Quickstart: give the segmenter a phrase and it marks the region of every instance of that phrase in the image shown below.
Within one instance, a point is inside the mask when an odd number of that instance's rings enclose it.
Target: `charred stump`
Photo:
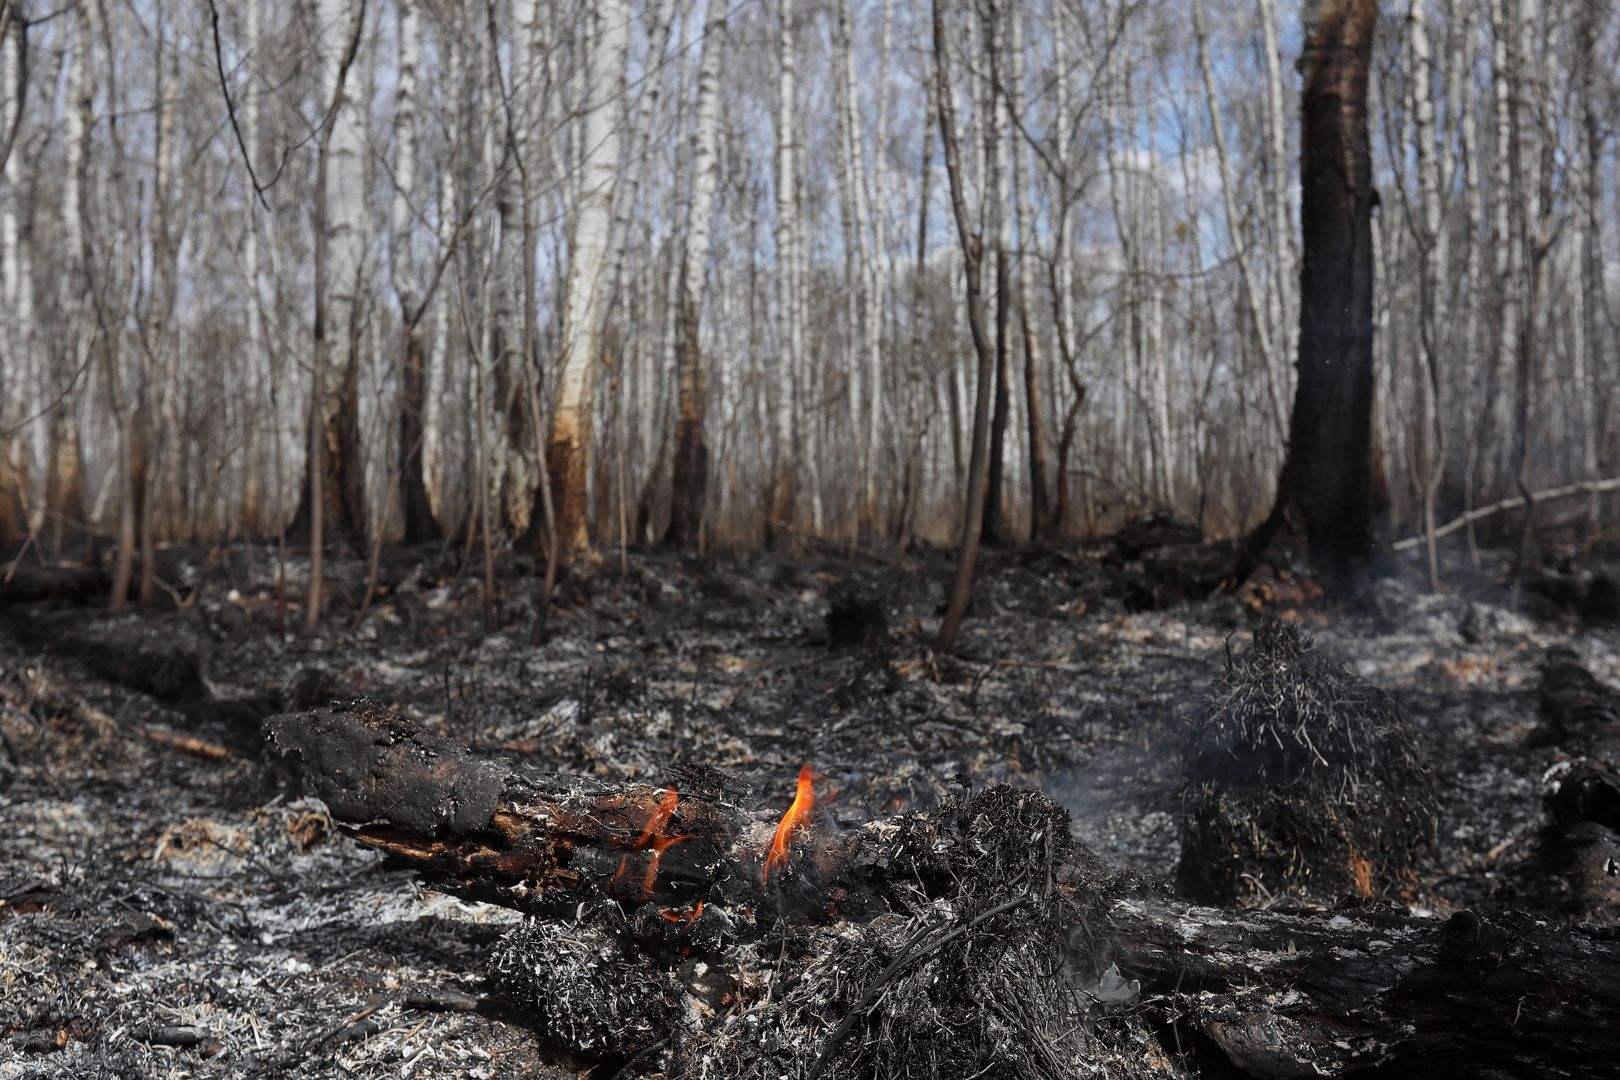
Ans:
[[[882,597],[866,591],[857,586],[843,586],[832,593],[824,622],[827,644],[833,648],[878,646],[887,641],[889,631],[887,605]]]
[[[1185,895],[1200,902],[1248,904],[1284,896],[1331,902],[1340,897],[1408,893],[1415,883],[1415,860],[1433,842],[1437,818],[1432,783],[1410,721],[1392,698],[1316,650],[1308,636],[1292,624],[1270,622],[1256,628],[1252,649],[1234,660],[1196,708],[1185,745],[1179,885]]]

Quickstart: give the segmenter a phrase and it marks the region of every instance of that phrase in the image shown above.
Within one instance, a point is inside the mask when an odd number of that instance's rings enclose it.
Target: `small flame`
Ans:
[[[815,804],[812,768],[806,763],[799,772],[795,799],[776,828],[762,872],[761,879],[763,885],[772,874],[786,865],[792,835],[808,821]]]

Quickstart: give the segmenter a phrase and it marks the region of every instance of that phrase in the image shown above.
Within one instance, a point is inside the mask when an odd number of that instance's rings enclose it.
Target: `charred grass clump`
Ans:
[[[1411,891],[1418,857],[1435,839],[1438,806],[1424,752],[1409,719],[1395,699],[1316,650],[1310,637],[1292,623],[1266,622],[1255,628],[1253,645],[1242,657],[1228,659],[1226,670],[1195,708],[1185,742],[1179,887],[1188,898],[1207,903],[1264,904],[1279,898],[1330,902],[1346,895],[1362,897]]]
[[[669,1076],[710,1080],[761,1080],[789,1075],[812,1078],[983,1076],[1011,1078],[1131,1077],[1151,1075],[1144,1062],[1164,1059],[1135,1006],[1139,990],[1111,965],[1104,926],[1107,902],[1125,887],[1095,855],[1070,838],[1068,813],[1038,793],[1002,787],[951,796],[928,813],[907,815],[859,857],[884,884],[871,919],[838,918],[826,925],[784,925],[754,946],[759,962],[741,961],[746,977],[739,992],[750,1005],[687,1028],[677,1041]]]

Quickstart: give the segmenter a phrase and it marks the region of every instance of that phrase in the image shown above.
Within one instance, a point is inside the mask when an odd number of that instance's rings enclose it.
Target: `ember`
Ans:
[[[704,901],[699,900],[693,908],[687,911],[683,911],[668,909],[661,909],[658,914],[663,920],[675,924],[694,924],[702,914],[704,907]]]
[[[786,865],[792,835],[807,822],[814,808],[815,800],[812,768],[806,763],[799,772],[795,799],[776,828],[761,874],[761,884],[767,883],[771,875]]]
[[[665,836],[664,831],[676,810],[679,802],[677,790],[671,787],[665,793],[632,847],[638,850],[650,849],[652,853],[643,876],[640,898],[645,901],[652,894],[663,855],[671,846],[691,838],[685,835]],[[625,874],[628,856],[621,858],[618,868],[611,881],[610,885],[617,886]]]

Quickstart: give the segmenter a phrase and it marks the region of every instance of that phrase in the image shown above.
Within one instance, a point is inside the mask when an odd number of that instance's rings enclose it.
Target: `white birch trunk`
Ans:
[[[427,350],[423,410],[423,478],[430,507],[435,519],[448,526],[445,492],[446,478],[446,435],[443,423],[443,412],[451,358],[453,301],[448,288],[438,298],[432,325],[431,342]],[[459,214],[452,161],[446,159],[440,171],[437,239],[441,256],[453,241],[454,222]],[[450,44],[444,58],[446,84],[454,85],[458,78],[458,50]]]
[[[1506,468],[1513,426],[1512,387],[1522,269],[1522,244],[1512,207],[1515,198],[1512,160],[1518,150],[1514,136],[1513,72],[1510,36],[1515,32],[1509,17],[1508,0],[1490,0],[1490,26],[1493,44],[1492,65],[1493,106],[1496,132],[1495,169],[1492,214],[1499,318],[1492,373],[1489,432],[1497,444],[1489,450],[1482,494],[1488,499],[1499,494],[1500,480]]]
[[[886,219],[884,211],[890,93],[889,83],[892,47],[893,0],[883,0],[880,40],[880,71],[878,81],[878,117],[874,155],[872,196],[865,200],[870,206],[873,241],[866,264],[867,296],[865,327],[866,362],[869,370],[870,403],[864,440],[869,457],[866,499],[874,505],[874,515],[880,511],[875,506],[878,475],[886,463],[884,434],[890,426],[883,423],[887,402],[885,387],[885,366],[882,362],[882,323],[884,312],[888,310],[884,271],[888,254]],[[857,162],[858,169],[863,159],[858,153]]]
[[[1580,95],[1582,111],[1582,217],[1579,287],[1583,348],[1577,351],[1580,375],[1577,383],[1582,411],[1581,470],[1585,479],[1598,479],[1600,430],[1597,410],[1599,382],[1604,373],[1601,316],[1604,305],[1604,259],[1602,233],[1604,187],[1602,159],[1606,135],[1604,111],[1599,97],[1598,70],[1598,32],[1614,12],[1610,0],[1585,0],[1583,5]],[[1600,505],[1595,492],[1587,502],[1587,522],[1589,535],[1597,528]]]
[[[704,428],[708,419],[706,366],[722,367],[724,357],[704,357],[701,341],[701,327],[719,174],[720,79],[726,42],[726,0],[709,0],[703,34],[692,139],[692,183],[686,218],[686,241],[678,291],[680,328],[679,405],[673,459],[671,540],[685,544],[699,542],[705,507],[709,456]],[[715,370],[720,402],[726,401],[723,371]],[[730,296],[723,279],[720,290],[722,302]],[[718,313],[722,324],[728,324],[724,311]],[[724,430],[725,416],[720,414],[718,426]]]
[[[249,404],[243,467],[243,527],[248,535],[262,535],[270,508],[265,505],[264,474],[264,418],[272,406],[266,391],[266,380],[261,365],[267,358],[265,325],[261,291],[262,269],[259,242],[259,208],[251,177],[244,176],[244,202],[247,224],[243,251],[246,293],[247,353],[242,368]],[[260,96],[252,76],[259,59],[260,5],[256,1],[246,5],[244,47],[249,77],[242,95],[243,133],[250,160],[255,162],[261,113]],[[278,490],[272,503],[280,498]]]
[[[719,88],[723,59],[727,46],[727,0],[709,0],[697,86],[696,111],[692,145],[692,182],[686,229],[686,245],[682,275],[685,295],[682,302],[690,304],[701,314],[709,257],[719,173],[718,147],[721,97]]]
[[[393,285],[399,298],[402,316],[408,318],[416,305],[416,288],[411,239],[414,232],[416,185],[417,98],[421,48],[417,0],[397,0],[398,28],[398,67],[395,97],[394,130],[395,159],[393,172],[394,188],[390,217]]]
[[[5,288],[7,343],[4,353],[4,373],[0,377],[0,430],[22,424],[14,440],[0,450],[11,455],[11,472],[28,504],[31,528],[36,528],[43,515],[49,417],[38,415],[44,410],[47,374],[37,343],[34,307],[32,228],[23,229],[19,215],[26,167],[19,146],[14,145],[4,169],[5,188],[3,207],[0,211],[0,278]],[[5,81],[3,122],[5,133],[16,128],[20,113],[21,24],[14,24],[4,38],[1,65]],[[69,259],[76,257],[76,249],[68,248]],[[70,204],[69,217],[76,212]]]
[[[1225,119],[1221,113],[1207,41],[1202,0],[1193,0],[1192,11],[1198,58],[1218,161],[1229,242],[1240,276],[1243,297],[1265,376],[1275,436],[1280,440],[1286,438],[1289,411],[1286,401],[1286,378],[1265,313],[1261,310],[1261,293],[1243,231],[1224,129]]]
[[[860,87],[855,81],[855,29],[850,0],[838,0],[838,67],[844,135],[844,175],[852,216],[848,226],[855,246],[849,254],[851,305],[851,339],[849,349],[849,412],[855,444],[855,469],[858,473],[856,526],[867,517],[875,445],[868,441],[867,411],[875,407],[878,391],[878,344],[875,339],[880,315],[876,309],[872,255],[868,238],[867,175],[867,145],[860,121]]]
[[[322,100],[335,108],[324,191],[319,196],[325,199],[328,266],[325,337],[327,344],[320,420],[325,431],[332,432],[343,404],[346,378],[356,360],[355,348],[362,335],[359,323],[364,307],[361,291],[364,255],[365,175],[366,145],[363,110],[369,88],[344,87],[341,96],[336,94],[341,57],[354,28],[353,20],[362,15],[352,0],[318,0],[323,81]],[[344,500],[345,492],[326,492],[329,505]],[[328,453],[337,451],[332,436],[328,434]]]
[[[775,187],[778,309],[779,329],[773,424],[773,461],[774,485],[772,511],[785,529],[793,528],[794,423],[795,381],[804,364],[799,314],[799,268],[797,166],[795,119],[798,105],[795,78],[796,45],[794,31],[795,14],[791,0],[778,0],[778,58]]]
[[[1294,226],[1294,209],[1298,200],[1290,194],[1288,183],[1290,157],[1287,148],[1283,86],[1276,0],[1258,0],[1267,78],[1267,143],[1270,160],[1268,166],[1272,240],[1276,255],[1274,289],[1277,299],[1277,321],[1272,340],[1280,355],[1278,375],[1286,396],[1290,390],[1287,373],[1295,352],[1294,344],[1298,326],[1298,240]]]
[[[1465,310],[1461,319],[1463,332],[1461,356],[1468,358],[1470,378],[1466,385],[1470,401],[1477,405],[1463,412],[1466,443],[1463,489],[1465,512],[1472,512],[1479,474],[1480,438],[1486,427],[1478,407],[1489,399],[1489,364],[1477,356],[1481,291],[1482,256],[1478,233],[1484,213],[1478,160],[1479,146],[1472,94],[1455,102],[1459,112],[1459,147],[1462,158],[1464,201],[1468,223],[1465,262]],[[1453,0],[1452,9],[1453,18],[1462,20],[1460,35],[1468,44],[1465,63],[1470,70],[1476,58],[1476,38],[1467,14],[1468,7]],[[1477,558],[1474,529],[1470,524],[1467,534],[1471,553]]]
[[[84,260],[85,238],[90,226],[83,216],[88,199],[84,187],[89,167],[89,112],[94,83],[91,53],[94,47],[95,5],[86,4],[75,12],[73,41],[63,122],[66,157],[62,204],[62,245],[68,269],[59,279],[58,300],[69,345],[66,354],[74,370],[80,366],[82,356],[91,348],[95,333],[88,301],[89,280]],[[30,468],[39,470],[31,485],[29,528],[36,531],[44,524],[51,420],[41,416],[30,425],[26,435]],[[105,374],[114,410],[121,422],[126,421],[130,404],[125,398],[116,350],[106,350]],[[121,440],[122,473],[130,472],[127,440]],[[42,406],[46,379],[40,378],[36,401]],[[133,501],[126,487],[121,502],[133,513]],[[37,369],[43,377],[47,365],[42,363]],[[14,151],[11,162],[19,157]]]
[[[1409,111],[1413,119],[1420,198],[1418,247],[1421,261],[1419,289],[1420,301],[1418,335],[1425,362],[1417,377],[1420,385],[1423,485],[1422,502],[1431,584],[1438,589],[1441,576],[1434,533],[1436,526],[1436,502],[1444,461],[1440,366],[1438,336],[1445,319],[1441,274],[1440,247],[1442,232],[1440,193],[1439,147],[1435,129],[1430,49],[1424,0],[1412,0],[1408,16],[1408,44],[1410,52]]]
[[[589,545],[585,508],[586,483],[590,461],[594,379],[597,365],[615,180],[620,163],[621,124],[619,108],[627,47],[628,0],[600,0],[591,14],[580,195],[577,204],[568,272],[566,311],[563,327],[564,351],[552,424],[550,463],[559,478],[559,543],[573,551]]]

